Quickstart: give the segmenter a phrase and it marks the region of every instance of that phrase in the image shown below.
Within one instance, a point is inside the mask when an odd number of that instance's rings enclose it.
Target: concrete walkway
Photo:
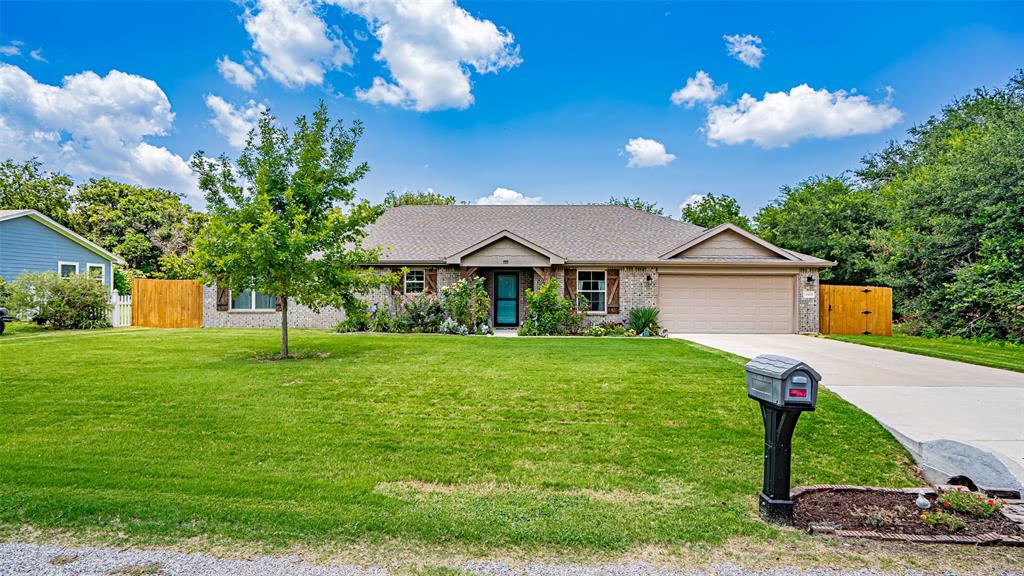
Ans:
[[[805,361],[822,374],[822,384],[848,401],[869,413],[896,435],[918,459],[930,446],[948,446],[956,443],[932,441],[950,440],[978,448],[996,456],[1020,482],[1024,484],[1024,374],[952,361],[808,336],[785,334],[673,334],[673,336],[749,358],[761,354],[781,354]],[[966,461],[975,458],[968,452],[956,457]]]

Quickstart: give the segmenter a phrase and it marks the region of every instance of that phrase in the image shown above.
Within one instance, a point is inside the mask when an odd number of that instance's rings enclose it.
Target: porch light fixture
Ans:
[[[646,274],[644,282],[646,286],[652,286],[654,281],[653,276],[649,273],[647,274]]]
[[[815,283],[815,279],[814,276],[810,275],[808,275],[806,279],[806,280],[808,284],[812,285]]]

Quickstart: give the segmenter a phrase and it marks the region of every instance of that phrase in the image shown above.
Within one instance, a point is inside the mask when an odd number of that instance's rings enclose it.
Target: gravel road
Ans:
[[[0,576],[237,576],[391,576],[386,568],[349,565],[321,566],[286,557],[260,557],[248,560],[220,559],[203,554],[147,550],[127,550],[86,547],[70,547],[16,543],[0,543]],[[752,571],[732,565],[715,565],[708,571],[682,573],[663,570],[649,564],[639,563],[595,565],[573,564],[529,564],[513,567],[505,563],[476,561],[455,567],[467,573],[482,576],[896,576],[873,570],[841,571],[827,568],[813,569],[772,568],[766,571]],[[918,576],[922,573],[908,572],[899,576]],[[1022,576],[1006,572],[1000,576]],[[942,576],[956,576],[954,572]]]

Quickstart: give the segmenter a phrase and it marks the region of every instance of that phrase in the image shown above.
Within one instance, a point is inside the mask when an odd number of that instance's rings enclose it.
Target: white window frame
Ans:
[[[106,268],[104,264],[100,263],[86,263],[86,275],[89,276],[90,270],[95,268],[99,268],[101,272],[100,276],[101,284],[106,286]]]
[[[403,277],[403,294],[423,294],[426,290],[426,278],[424,269],[410,269]],[[412,280],[412,282],[421,284],[422,286],[420,290],[413,292],[409,292],[409,273],[417,272],[422,276],[422,280]]]
[[[79,274],[79,262],[63,261],[58,261],[57,271],[60,278],[68,278],[71,276],[63,276],[62,269],[65,265],[73,265],[75,268],[74,276]]]
[[[229,312],[256,313],[272,313],[277,311],[276,306],[269,308],[256,308],[256,297],[257,291],[254,289],[250,289],[250,308],[236,308],[234,304],[234,299],[233,292],[230,290],[228,294],[229,298]]]
[[[590,300],[588,298],[588,310],[585,312],[589,315],[607,315],[608,296],[607,291],[607,270],[603,269],[578,269],[576,272],[576,289],[577,299],[581,294],[583,292],[600,292],[604,294],[604,308],[601,310],[589,310],[589,304]],[[581,280],[580,275],[584,272],[590,273],[597,272],[604,274],[604,290],[581,290]]]

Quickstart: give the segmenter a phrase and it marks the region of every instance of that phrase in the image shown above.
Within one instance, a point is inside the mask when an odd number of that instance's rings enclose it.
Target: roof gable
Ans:
[[[25,210],[6,210],[0,211],[0,222],[22,217],[27,217],[68,238],[76,243],[110,261],[124,265],[124,260],[39,212],[35,210],[27,209]]]
[[[795,255],[764,240],[731,223],[724,223],[709,230],[678,247],[660,256],[661,259],[703,259],[726,260],[769,260],[800,261]]]
[[[468,266],[547,266],[565,263],[564,258],[507,230],[498,233],[472,245],[457,253],[446,258],[446,263]]]

